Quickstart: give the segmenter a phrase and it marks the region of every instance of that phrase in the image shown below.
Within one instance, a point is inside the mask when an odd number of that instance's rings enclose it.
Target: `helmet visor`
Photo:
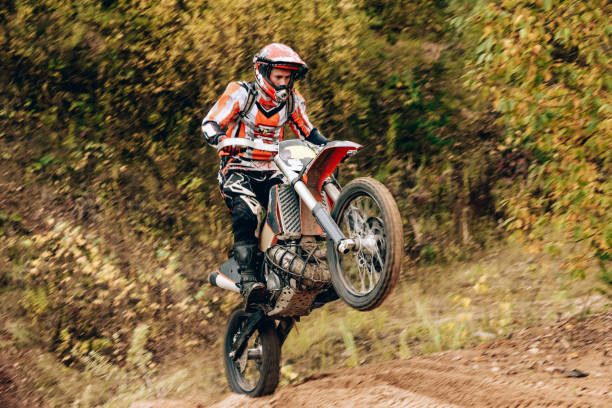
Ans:
[[[283,62],[277,62],[264,59],[259,60],[260,71],[268,81],[270,73],[273,68],[277,68],[292,71],[292,82],[302,79],[305,76],[308,69],[306,66],[299,64],[295,63]]]

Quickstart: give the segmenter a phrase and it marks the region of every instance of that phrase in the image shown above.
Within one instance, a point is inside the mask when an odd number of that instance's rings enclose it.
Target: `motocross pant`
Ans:
[[[220,171],[219,176],[220,190],[226,204],[232,215],[232,227],[235,244],[253,244],[257,242],[257,236],[267,208],[269,193],[272,186],[281,182],[280,175],[273,171],[241,171],[231,170],[226,172]]]

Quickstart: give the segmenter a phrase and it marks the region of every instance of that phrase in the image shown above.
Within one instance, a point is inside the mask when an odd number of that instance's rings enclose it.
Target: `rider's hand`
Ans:
[[[309,135],[306,139],[307,141],[316,145],[320,145],[323,146],[327,145],[330,141],[322,135],[321,134],[316,128],[313,128]]]
[[[230,155],[236,155],[245,151],[246,151],[246,147],[242,146],[239,146],[229,145],[222,148],[222,151],[229,154]]]

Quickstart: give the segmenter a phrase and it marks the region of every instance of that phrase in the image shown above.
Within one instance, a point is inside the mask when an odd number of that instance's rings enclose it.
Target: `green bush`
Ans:
[[[508,216],[507,227],[522,239],[576,243],[574,253],[568,260],[567,267],[578,272],[594,267],[593,258],[603,260],[609,259],[612,241],[609,237],[609,227],[612,223],[612,181],[610,177],[612,162],[612,62],[610,54],[612,31],[610,20],[612,5],[609,1],[529,1],[508,0],[499,2],[454,2],[456,16],[452,22],[466,42],[478,44],[467,63],[466,81],[468,86],[492,104],[500,116],[498,122],[505,131],[504,139],[498,147],[508,158],[504,165],[515,170],[523,166],[523,174],[509,187],[500,188],[500,203]],[[510,177],[518,172],[510,171]]]
[[[353,2],[317,0],[312,2],[252,1],[213,2],[161,0],[148,2],[52,1],[17,1],[3,6],[0,55],[4,66],[0,76],[3,109],[0,119],[10,130],[8,138],[27,141],[39,159],[31,159],[29,181],[55,180],[76,198],[95,187],[97,196],[109,205],[125,202],[135,223],[146,233],[169,234],[205,243],[218,234],[201,215],[213,211],[212,221],[225,211],[216,191],[217,158],[199,136],[199,123],[230,80],[252,80],[252,57],[263,45],[277,40],[295,48],[311,66],[308,77],[298,85],[308,102],[309,114],[314,124],[330,138],[355,140],[367,146],[359,161],[376,173],[385,154],[400,156],[413,153],[419,163],[453,141],[450,134],[443,129],[456,112],[440,81],[448,73],[439,61],[441,48],[434,43],[441,38],[445,22],[444,1],[375,1]],[[199,187],[187,181],[198,179]]]

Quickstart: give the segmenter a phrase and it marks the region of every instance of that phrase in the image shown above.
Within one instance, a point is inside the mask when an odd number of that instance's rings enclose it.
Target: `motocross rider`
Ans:
[[[284,134],[284,126],[286,122],[297,136],[315,144],[322,145],[329,142],[311,123],[307,115],[304,98],[292,85],[304,76],[309,68],[296,52],[285,44],[273,43],[264,47],[253,58],[255,82],[231,82],[202,122],[203,136],[210,145],[215,146],[226,138],[244,138],[271,143],[282,141]],[[274,153],[260,150],[229,145],[220,150],[220,167],[218,178],[221,194],[232,215],[232,226],[234,237],[234,257],[238,265],[241,277],[240,290],[246,305],[257,303],[265,298],[266,290],[255,269],[255,258],[257,251],[257,234],[267,206],[269,189],[280,182],[280,174],[272,161]]]

